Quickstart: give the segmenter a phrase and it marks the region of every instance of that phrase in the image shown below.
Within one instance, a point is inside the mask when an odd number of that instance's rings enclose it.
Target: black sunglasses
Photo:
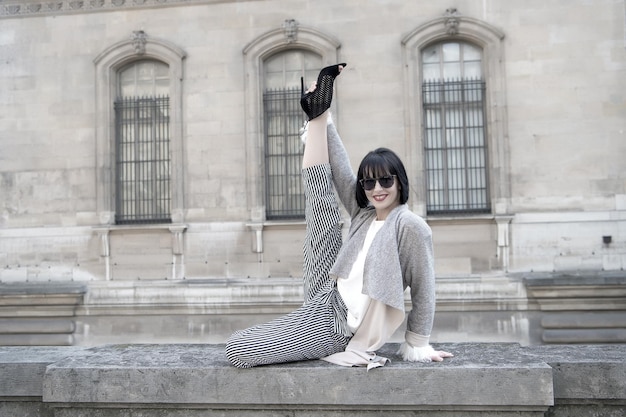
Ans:
[[[364,190],[369,191],[374,189],[377,181],[383,188],[389,188],[393,186],[395,179],[396,175],[390,175],[377,178],[366,178],[359,180],[360,183]]]

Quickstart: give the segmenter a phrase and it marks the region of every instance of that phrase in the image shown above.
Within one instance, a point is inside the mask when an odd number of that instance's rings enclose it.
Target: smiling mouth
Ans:
[[[386,195],[376,195],[378,196],[373,196],[373,199],[377,201],[383,201],[386,197]]]

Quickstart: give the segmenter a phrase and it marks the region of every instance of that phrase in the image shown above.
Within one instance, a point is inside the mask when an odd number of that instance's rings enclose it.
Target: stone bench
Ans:
[[[247,369],[236,369],[227,362],[221,345],[111,345],[92,348],[70,347],[0,347],[0,416],[84,417],[247,416],[379,416],[499,416],[622,416],[626,406],[626,345],[521,347],[516,344],[449,344],[436,346],[456,353],[455,357],[442,363],[408,363],[395,356],[396,344],[385,345],[379,352],[393,361],[383,368],[367,371],[363,368],[343,368],[320,361],[309,361]]]

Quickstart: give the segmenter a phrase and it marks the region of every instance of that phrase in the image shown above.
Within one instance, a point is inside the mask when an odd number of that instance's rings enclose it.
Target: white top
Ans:
[[[363,279],[366,255],[376,234],[384,225],[384,221],[374,220],[368,230],[363,246],[360,251],[356,260],[353,265],[350,273],[347,278],[338,278],[337,284],[338,290],[347,308],[347,325],[354,334],[362,322],[370,302],[370,297],[362,293],[363,287]]]

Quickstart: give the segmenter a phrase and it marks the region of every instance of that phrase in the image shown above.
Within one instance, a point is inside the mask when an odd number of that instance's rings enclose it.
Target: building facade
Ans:
[[[439,298],[435,340],[513,340],[525,343],[546,342],[546,310],[557,312],[555,328],[564,328],[574,310],[606,323],[622,321],[626,307],[623,272],[626,262],[626,17],[624,0],[503,2],[495,0],[456,0],[446,7],[435,1],[179,0],[4,0],[0,1],[0,277],[5,344],[91,344],[114,341],[222,341],[231,330],[292,309],[301,302],[302,241],[304,233],[303,199],[298,167],[304,146],[298,134],[305,117],[298,105],[301,77],[311,83],[321,67],[338,62],[349,63],[337,81],[333,116],[355,167],[367,151],[383,145],[402,154],[411,182],[410,208],[427,220],[433,230]],[[623,338],[624,328],[610,325],[608,332]],[[560,288],[578,289],[559,302]]]

